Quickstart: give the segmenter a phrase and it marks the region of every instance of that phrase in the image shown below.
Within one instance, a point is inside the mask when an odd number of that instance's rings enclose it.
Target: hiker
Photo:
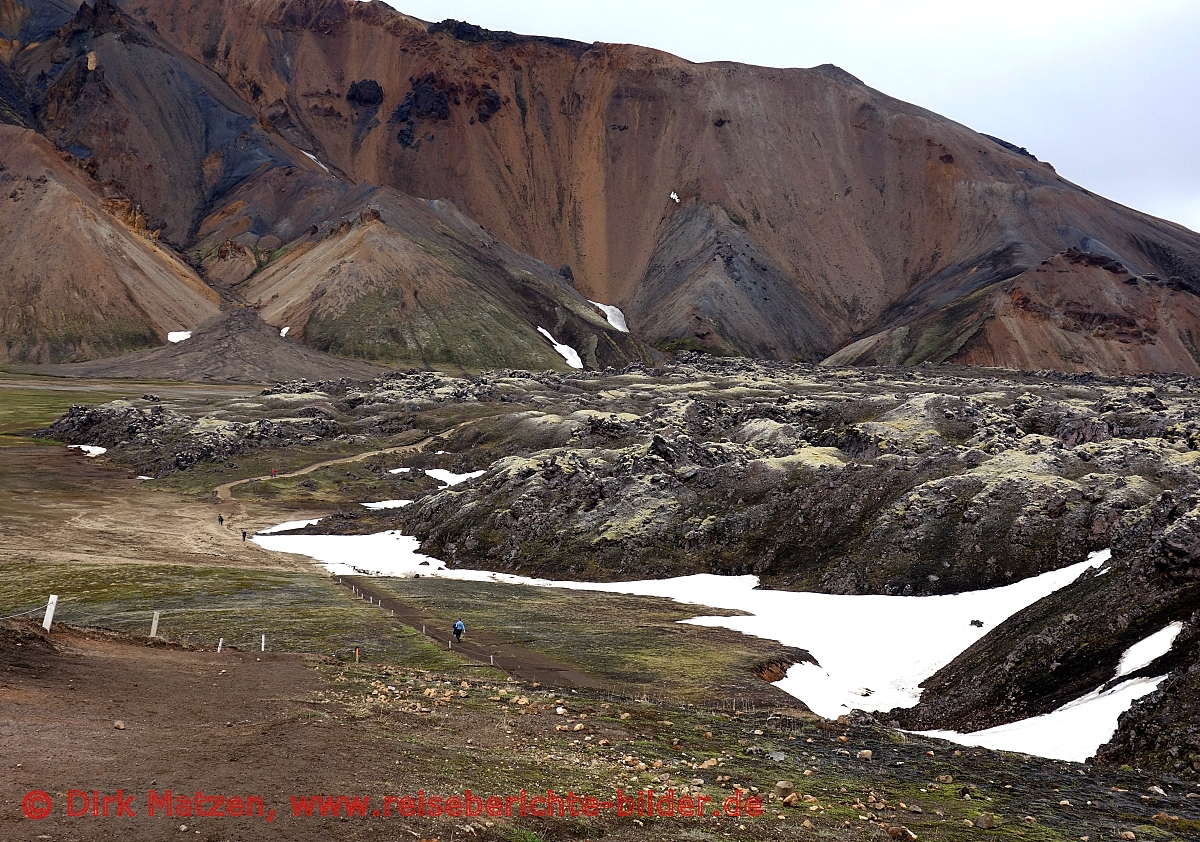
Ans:
[[[247,538],[247,532],[246,530],[242,530],[242,538],[243,542],[245,542]]]
[[[271,475],[272,479],[277,477],[277,472],[275,468],[271,468]]]
[[[462,635],[465,631],[465,625],[461,619],[456,621],[453,627],[453,632],[457,640],[461,642]]]
[[[219,526],[223,526],[224,522],[224,520],[223,515],[219,514],[218,515],[218,522]]]

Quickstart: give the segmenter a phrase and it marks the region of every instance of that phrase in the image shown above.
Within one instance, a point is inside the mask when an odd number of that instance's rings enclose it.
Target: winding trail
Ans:
[[[322,468],[361,461],[376,456],[399,453],[408,453],[420,451],[430,442],[458,428],[454,428],[443,433],[431,436],[412,444],[361,453],[356,455],[318,462],[297,470],[285,473],[278,473],[274,476],[268,475],[246,478],[216,486],[214,493],[219,501],[233,501],[232,489],[240,484],[275,479],[290,478],[305,475]]]

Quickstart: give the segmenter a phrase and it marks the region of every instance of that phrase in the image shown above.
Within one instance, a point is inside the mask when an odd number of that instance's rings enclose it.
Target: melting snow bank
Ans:
[[[379,510],[400,508],[412,504],[414,500],[387,500],[361,504],[366,508],[372,510]]]
[[[436,480],[444,483],[448,486],[454,486],[466,481],[472,479],[482,476],[485,472],[483,470],[461,474],[457,474],[447,470],[441,469],[429,469],[424,472]]]
[[[578,369],[583,369],[583,364],[581,358],[577,351],[570,346],[557,343],[549,331],[539,326],[537,329],[552,345],[555,351],[562,356],[569,366]]]
[[[597,301],[588,301],[603,312],[611,326],[621,332],[627,333],[629,332],[623,312],[615,306],[602,304]]]
[[[1120,678],[1150,665],[1153,661],[1170,651],[1175,639],[1182,629],[1182,622],[1177,621],[1169,624],[1158,632],[1129,647],[1123,655],[1114,678]]]
[[[286,337],[290,329],[290,326],[286,326],[281,329],[279,334],[281,338]]]
[[[1107,689],[1103,686],[1049,713],[975,732],[931,731],[921,733],[966,745],[1018,752],[1083,763],[1116,732],[1120,715],[1129,709],[1133,702],[1153,692],[1167,675],[1153,678],[1138,678],[1127,680]],[[1113,678],[1119,678],[1146,666],[1169,651],[1182,626],[1182,622],[1175,622],[1128,648],[1123,655]]]
[[[1074,581],[1084,570],[1107,563],[1109,551],[1094,552],[1086,561],[996,589],[932,597],[850,596],[757,589],[757,576],[729,577],[703,574],[659,580],[607,583],[552,581],[477,570],[446,569],[442,561],[419,553],[417,539],[395,531],[359,536],[284,536],[255,538],[264,548],[310,556],[335,574],[365,573],[392,577],[432,573],[445,578],[665,597],[681,602],[748,612],[748,616],[721,617],[699,616],[684,622],[727,628],[808,650],[821,665],[797,664],[778,685],[822,716],[834,718],[856,708],[872,711],[911,706],[919,700],[921,683],[1009,616]]]
[[[1083,762],[1112,737],[1118,724],[1118,718],[1138,699],[1154,691],[1166,676],[1140,678],[1126,681],[1107,691],[1098,689],[1050,713],[981,731],[963,734],[951,731],[935,731],[919,732],[926,736],[941,738],[964,745],[1024,753],[1066,761]]]
[[[176,331],[174,332],[168,332],[167,338],[170,343],[177,343],[191,338],[193,331]]]
[[[258,531],[256,535],[266,535],[300,529],[319,522],[321,518],[314,519],[291,521],[284,522],[268,528]]]
[[[69,445],[67,449],[79,449],[85,453],[88,457],[93,458],[107,452],[107,449],[103,447],[90,445]]]

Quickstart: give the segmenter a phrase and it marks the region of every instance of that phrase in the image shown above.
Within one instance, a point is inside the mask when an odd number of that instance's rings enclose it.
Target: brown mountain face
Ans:
[[[14,182],[11,207],[2,208],[5,320],[0,327],[8,359],[36,362],[75,361],[163,343],[167,330],[213,331],[212,341],[188,340],[190,350],[138,357],[111,370],[157,372],[161,366],[202,377],[248,378],[248,366],[219,358],[215,339],[246,331],[244,358],[261,361],[263,380],[315,369],[299,343],[306,341],[320,350],[384,363],[481,369],[502,366],[567,369],[568,363],[537,328],[579,351],[583,364],[596,368],[650,358],[649,348],[614,327],[552,268],[497,241],[447,203],[426,203],[387,188],[347,180],[273,130],[221,78],[108,0],[70,10],[56,0],[0,3],[5,87],[0,83],[0,123],[19,143],[5,146],[5,180]],[[226,309],[258,309],[275,331],[288,327],[288,343],[267,342],[257,319],[211,319],[222,299]],[[59,208],[67,201],[106,213],[99,224]],[[17,152],[35,146],[42,158]],[[206,364],[197,348],[214,354]],[[35,126],[42,136],[16,127]],[[39,201],[24,204],[27,191]]]
[[[633,332],[666,348],[692,347],[778,358],[821,358],[864,336],[908,362],[945,360],[1114,372],[1195,368],[1188,337],[1197,330],[1189,291],[1200,282],[1200,235],[1102,199],[1068,182],[1027,152],[875,91],[839,69],[779,70],[724,63],[698,65],[644,48],[493,33],[455,21],[428,25],[379,3],[344,0],[140,0],[134,5],[169,40],[227,80],[265,125],[353,181],[389,185],[413,195],[447,198],[490,233],[553,266],[567,266],[586,297],[623,308]],[[1117,261],[1125,274],[1066,260],[1044,279],[1034,267],[1071,249]],[[1110,319],[1133,319],[1136,331],[1099,328]],[[1025,288],[1031,308],[1010,297]],[[1133,300],[1125,278],[1140,278]]]
[[[164,343],[167,332],[190,329],[218,312],[218,297],[191,268],[147,231],[144,217],[127,201],[102,200],[93,190],[90,177],[64,161],[45,139],[31,130],[0,124],[0,325],[0,362],[60,362],[117,354]]]
[[[5,237],[6,354],[15,359],[77,359],[161,342],[165,330],[195,326],[211,315],[215,290],[228,306],[257,308],[269,324],[320,350],[396,365],[565,367],[540,327],[577,351],[588,368],[652,358],[646,346],[855,364],[941,362],[1106,372],[1196,371],[1200,235],[1109,202],[1065,181],[1029,153],[868,88],[836,67],[781,71],[726,63],[697,65],[648,49],[494,33],[453,21],[428,25],[380,3],[345,0],[208,0],[71,3],[60,0],[0,0],[0,122],[34,129],[60,152],[66,194],[89,193],[150,261],[127,271],[119,261],[103,271],[131,295],[173,301],[174,310],[146,309],[107,338],[99,328],[31,328],[40,318],[12,316],[61,282],[54,267],[98,264],[107,259],[94,231],[38,228],[28,251],[7,244],[35,218],[15,211]],[[189,278],[180,297],[143,291],[144,274]],[[616,330],[588,300],[621,307],[633,334]],[[9,177],[35,179],[18,164]]]

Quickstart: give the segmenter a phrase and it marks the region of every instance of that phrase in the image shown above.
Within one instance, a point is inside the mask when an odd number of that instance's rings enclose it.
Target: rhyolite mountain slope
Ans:
[[[1200,235],[1123,207],[1068,182],[1024,150],[873,90],[836,67],[783,70],[724,63],[696,64],[646,48],[494,33],[455,20],[429,25],[377,2],[350,0],[138,0],[125,5],[155,23],[160,34],[224,77],[262,122],[352,180],[390,185],[414,195],[448,198],[495,236],[550,264],[567,266],[587,298],[623,307],[633,332],[665,348],[694,347],[778,359],[822,359],[856,339],[869,339],[839,361],[873,363],[941,361],[1113,372],[1198,371],[1194,293],[1200,283]],[[1121,265],[1107,274],[1061,256],[1074,249]],[[1048,259],[1058,259],[1051,286],[1027,274]]]
[[[171,371],[212,378],[217,371],[245,380],[250,359],[262,362],[259,381],[318,374],[303,346],[387,364],[480,369],[500,364],[542,369],[569,367],[538,327],[578,351],[585,366],[597,368],[651,358],[647,346],[615,327],[553,268],[507,247],[445,202],[420,201],[388,187],[349,182],[272,130],[220,77],[107,0],[71,9],[51,0],[13,1],[0,6],[0,34],[6,38],[0,121],[13,142],[4,146],[5,181],[15,184],[3,213],[3,362],[70,362],[163,344],[170,330],[216,329],[222,338],[241,325],[247,349],[233,362],[211,341],[207,360],[193,350],[133,358],[107,370],[158,377],[156,366],[169,358]],[[228,311],[250,307],[278,331],[289,328],[285,349],[251,319],[214,319],[219,304]],[[42,195],[76,197],[96,218],[48,202]],[[330,372],[374,370],[329,362]],[[36,147],[45,161],[18,152],[25,146]],[[128,246],[137,253],[128,259],[117,253]],[[180,287],[163,293],[167,278]]]
[[[178,255],[151,236],[136,209],[126,202],[104,200],[92,190],[90,176],[64,161],[46,139],[29,129],[0,124],[0,313],[0,362],[15,360],[35,362],[62,361],[112,355],[162,344],[168,332],[190,328],[217,313],[219,298]]]

